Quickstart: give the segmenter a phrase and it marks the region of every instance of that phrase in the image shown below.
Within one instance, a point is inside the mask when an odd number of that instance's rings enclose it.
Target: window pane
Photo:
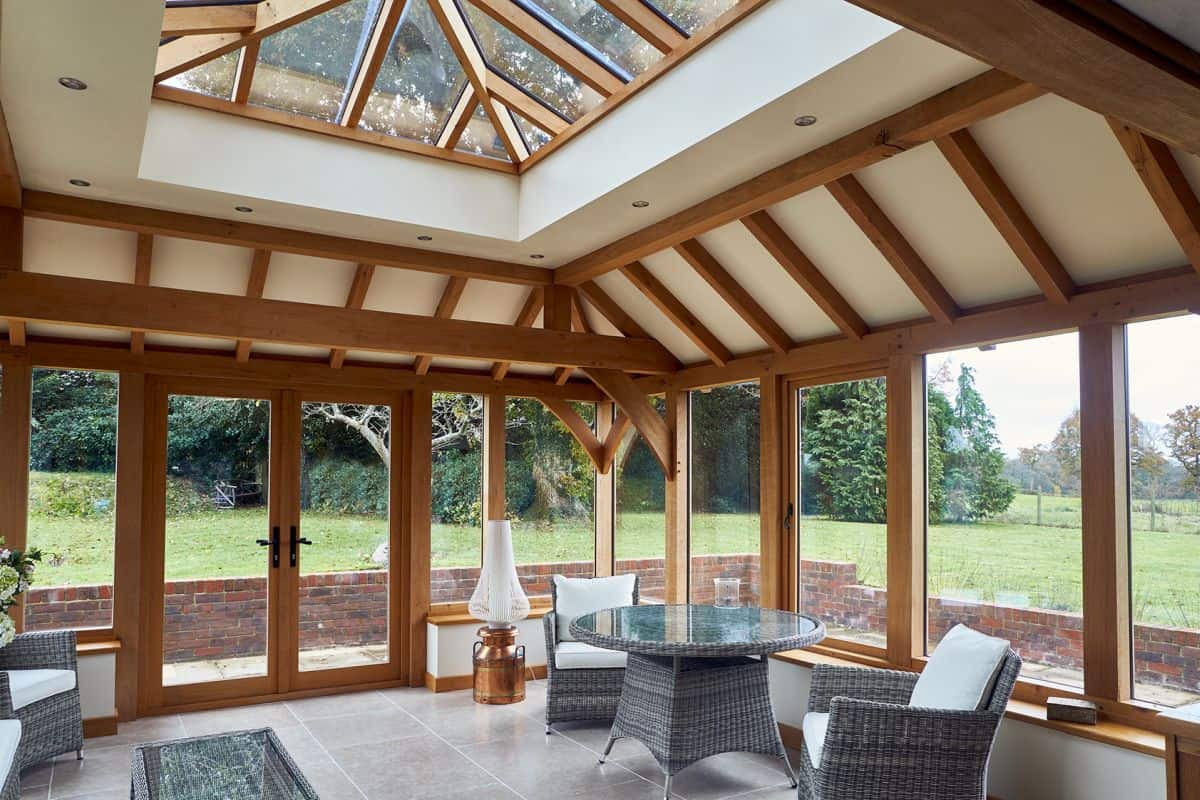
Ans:
[[[1008,639],[1024,660],[1023,674],[1056,683],[1082,686],[1082,528],[1080,491],[1078,337],[1074,333],[936,355],[927,358],[927,464],[929,493],[927,542],[928,650],[954,625],[961,622],[985,633]]]
[[[561,422],[538,401],[530,398],[508,398],[506,406],[506,459],[505,480],[507,513],[513,527],[515,560],[526,592],[529,596],[548,595],[550,576],[557,573],[573,577],[590,577],[594,575],[595,533],[595,471],[590,459]],[[595,406],[572,403],[573,407],[590,423],[594,420]]]
[[[466,75],[429,7],[428,0],[413,0],[406,5],[359,124],[362,128],[434,144],[466,83]]]
[[[656,458],[642,436],[631,425],[618,450],[614,464],[616,505],[614,540],[614,575],[631,573],[639,575],[639,596],[641,602],[665,602],[665,555],[666,533],[665,500],[665,477]],[[662,398],[653,398],[660,415],[665,405]]]
[[[163,81],[163,85],[183,89],[226,100],[231,99],[242,50],[235,50]]]
[[[26,631],[111,626],[114,565],[115,485],[118,379],[115,373],[35,368],[32,372],[29,483],[28,547],[43,550],[43,560],[35,569],[33,585],[25,599],[25,625]]]
[[[473,31],[481,46],[482,52],[489,65],[573,121],[599,104],[602,99],[599,94],[584,84],[470,3],[465,1],[464,5]]]
[[[464,131],[455,149],[464,152],[469,152],[505,161],[510,160],[503,143],[482,106],[477,105],[472,117]]]
[[[1200,563],[1200,353],[1180,344],[1200,341],[1200,316],[1187,316],[1128,325],[1129,442],[1131,465],[1131,588],[1134,629],[1134,694],[1141,700],[1175,706],[1200,700]]]
[[[435,393],[433,397],[431,589],[431,602],[467,602],[473,592],[480,572],[482,540],[483,432],[483,397],[469,394]]]
[[[799,389],[798,447],[798,536],[801,610],[825,622],[829,635],[881,647],[886,645],[887,408],[885,378],[878,378]]]
[[[690,35],[705,27],[735,5],[738,0],[651,0],[652,4],[665,14],[679,27]]]
[[[739,580],[738,593],[742,605],[757,605],[759,600],[760,527],[759,523],[760,397],[758,382],[749,382],[690,393],[691,491],[690,540],[690,598],[692,603],[713,603],[716,597],[715,581],[722,578]]]
[[[275,33],[262,40],[249,96],[249,103],[327,121],[336,121],[345,101],[356,66],[369,39],[378,11],[380,0],[351,0],[344,4],[303,22]]]
[[[530,153],[535,152],[549,142],[551,137],[545,131],[531,123],[522,116],[514,113],[513,117],[516,122],[528,149]]]
[[[531,0],[549,13],[569,30],[620,68],[635,76],[659,61],[663,54],[639,36],[593,0]]]

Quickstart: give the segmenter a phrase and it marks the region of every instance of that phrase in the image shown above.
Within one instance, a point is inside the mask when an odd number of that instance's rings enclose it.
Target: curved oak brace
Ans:
[[[668,425],[628,374],[616,370],[586,367],[585,372],[592,381],[611,397],[621,411],[626,415],[645,440],[666,474],[672,474],[673,455],[672,433]]]
[[[598,471],[602,473],[607,471],[603,466],[604,445],[595,434],[590,426],[570,405],[567,401],[556,398],[539,398],[545,407],[561,421],[584,450]]]

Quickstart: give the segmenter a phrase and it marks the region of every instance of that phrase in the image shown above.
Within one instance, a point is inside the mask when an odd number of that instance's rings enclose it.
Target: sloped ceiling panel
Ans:
[[[152,346],[207,349],[225,352],[232,356],[235,345],[234,340],[199,337],[194,337],[170,334],[154,333],[146,333],[145,344]],[[124,334],[122,339],[128,339],[128,334]],[[257,343],[254,350],[257,351]]]
[[[685,364],[707,361],[705,354],[697,347],[668,319],[663,315],[622,275],[617,272],[611,272],[596,279],[596,283],[651,336],[662,344],[678,359]]]
[[[161,236],[155,236],[150,283],[154,286],[244,296],[254,252],[246,248]]]
[[[264,298],[332,306],[344,306],[356,268],[355,263],[284,253],[273,253],[264,290]]]
[[[364,309],[408,314],[431,315],[436,306],[446,279],[439,275],[392,268],[380,267],[375,270],[364,304]]]
[[[23,267],[24,271],[74,277],[123,282],[132,282],[134,274],[136,247],[136,235],[128,232],[39,219],[26,218],[24,225],[24,256]]]
[[[529,293],[529,287],[476,280],[467,283],[454,314],[455,319],[511,325],[515,320]],[[432,313],[434,309],[430,308],[426,313]]]
[[[642,260],[647,269],[709,329],[719,340],[735,354],[741,354],[763,350],[767,346],[728,304],[717,293],[681,256],[672,250],[656,253]]]

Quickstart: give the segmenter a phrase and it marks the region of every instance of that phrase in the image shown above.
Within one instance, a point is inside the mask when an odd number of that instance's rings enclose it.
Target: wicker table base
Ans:
[[[665,774],[664,798],[669,800],[672,777],[684,768],[707,757],[726,752],[756,752],[779,757],[794,788],[797,784],[782,742],[770,699],[766,657],[667,657],[629,653],[615,724],[600,760],[603,764],[617,738],[631,737],[648,747]]]

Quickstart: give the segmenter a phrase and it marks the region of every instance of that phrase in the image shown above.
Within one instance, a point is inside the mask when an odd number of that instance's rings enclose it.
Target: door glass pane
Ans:
[[[735,579],[740,604],[758,606],[761,539],[759,518],[760,428],[760,395],[757,381],[690,392],[691,488],[690,529],[691,555],[690,599],[694,603],[713,603],[716,599],[716,580]]]
[[[482,555],[482,509],[484,408],[482,396],[456,393],[434,393],[432,406],[431,537],[431,603],[468,602],[478,581]]]
[[[312,543],[299,546],[299,664],[301,672],[388,662],[389,523],[390,408],[386,406],[308,402],[302,404],[301,457],[301,524],[298,535]],[[284,558],[290,558],[290,548],[284,548]]]
[[[168,398],[163,641],[163,686],[267,675],[269,548],[260,547],[255,540],[270,538],[268,493],[271,406],[268,400],[173,395]]]
[[[661,603],[665,601],[665,548],[666,544],[665,479],[661,466],[643,437],[630,425],[618,450],[614,464],[616,504],[614,543],[614,574],[637,574],[639,579],[639,601]],[[658,412],[662,414],[665,404],[661,397],[652,398]]]

